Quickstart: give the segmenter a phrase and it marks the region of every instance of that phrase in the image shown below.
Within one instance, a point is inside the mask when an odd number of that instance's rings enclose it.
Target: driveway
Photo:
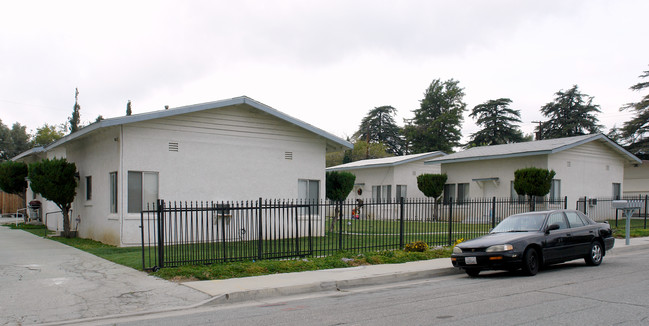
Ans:
[[[211,296],[185,286],[150,276],[146,273],[122,266],[57,242],[41,238],[21,230],[14,230],[0,225],[0,325],[16,325],[46,323],[142,312],[183,308],[201,303]]]

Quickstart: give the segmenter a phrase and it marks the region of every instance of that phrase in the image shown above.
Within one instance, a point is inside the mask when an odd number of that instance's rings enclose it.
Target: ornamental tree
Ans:
[[[353,173],[347,172],[332,171],[326,173],[326,198],[333,201],[339,202],[340,208],[342,208],[342,203],[347,197],[353,188],[356,177]],[[340,216],[343,211],[337,207],[336,213],[331,223],[329,231],[331,232],[336,221]]]
[[[28,165],[22,162],[6,161],[1,163],[0,164],[0,189],[6,193],[18,195],[25,202],[25,193],[27,186],[26,178],[28,174]]]
[[[55,159],[46,159],[29,165],[28,177],[30,181],[30,186],[33,191],[40,194],[45,198],[55,203],[60,209],[62,213],[64,230],[62,235],[68,238],[72,236],[69,215],[72,203],[76,194],[77,180],[76,176],[77,170],[75,164],[63,159]]]
[[[542,197],[549,193],[551,186],[553,177],[556,175],[555,171],[533,167],[529,167],[527,168],[519,169],[514,172],[515,177],[514,182],[514,190],[520,195],[527,195],[530,199],[530,208],[532,205],[532,197],[536,196],[538,197]]]
[[[438,216],[438,203],[443,191],[447,178],[447,174],[422,174],[417,177],[417,185],[419,190],[426,196],[434,199],[434,212],[433,216],[436,220]]]

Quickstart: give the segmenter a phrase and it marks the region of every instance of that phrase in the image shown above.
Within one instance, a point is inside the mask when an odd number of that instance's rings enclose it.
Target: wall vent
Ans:
[[[170,152],[178,152],[179,150],[179,143],[177,142],[169,142],[168,148]]]
[[[293,158],[293,152],[285,152],[285,159],[288,160],[292,160]]]

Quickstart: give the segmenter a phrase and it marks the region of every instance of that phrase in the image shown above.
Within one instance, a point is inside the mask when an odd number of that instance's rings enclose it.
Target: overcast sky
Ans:
[[[242,96],[247,96],[341,137],[352,136],[366,112],[375,107],[392,104],[398,111],[398,125],[417,108],[426,88],[435,79],[456,79],[464,89],[467,109],[462,131],[465,139],[478,129],[468,114],[475,105],[505,96],[513,100],[512,108],[521,110],[523,132],[532,133],[535,120],[544,119],[538,109],[555,98],[554,93],[577,84],[583,93],[594,96],[594,103],[601,106],[600,122],[608,129],[630,119],[633,113],[618,111],[626,103],[639,100],[642,94],[628,90],[649,67],[649,30],[646,17],[649,12],[648,0],[472,1],[329,1],[26,1],[0,0],[0,118],[6,126],[18,121],[32,131],[45,123],[62,124],[71,115],[77,86],[82,121],[89,124],[99,115],[108,118],[124,115],[127,101],[132,100],[133,114]]]

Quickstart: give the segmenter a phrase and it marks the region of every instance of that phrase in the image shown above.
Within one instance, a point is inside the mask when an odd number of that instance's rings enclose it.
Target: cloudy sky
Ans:
[[[513,108],[522,110],[522,130],[527,133],[533,132],[533,121],[543,119],[538,108],[554,99],[554,93],[575,84],[601,106],[600,122],[608,129],[631,118],[632,113],[618,111],[623,104],[639,100],[642,94],[628,90],[649,67],[649,30],[645,16],[649,11],[649,0],[441,1],[336,1],[190,1],[18,1],[0,0],[0,118],[6,126],[18,122],[33,130],[45,123],[62,124],[71,113],[77,86],[82,122],[93,122],[98,115],[108,118],[124,115],[127,100],[133,101],[133,114],[245,95],[341,137],[353,135],[365,113],[376,106],[391,105],[398,109],[397,122],[402,125],[404,118],[411,118],[432,79],[457,79],[466,92],[465,101],[469,109],[488,100],[504,97],[513,99]],[[465,138],[478,129],[466,111],[463,131]]]

